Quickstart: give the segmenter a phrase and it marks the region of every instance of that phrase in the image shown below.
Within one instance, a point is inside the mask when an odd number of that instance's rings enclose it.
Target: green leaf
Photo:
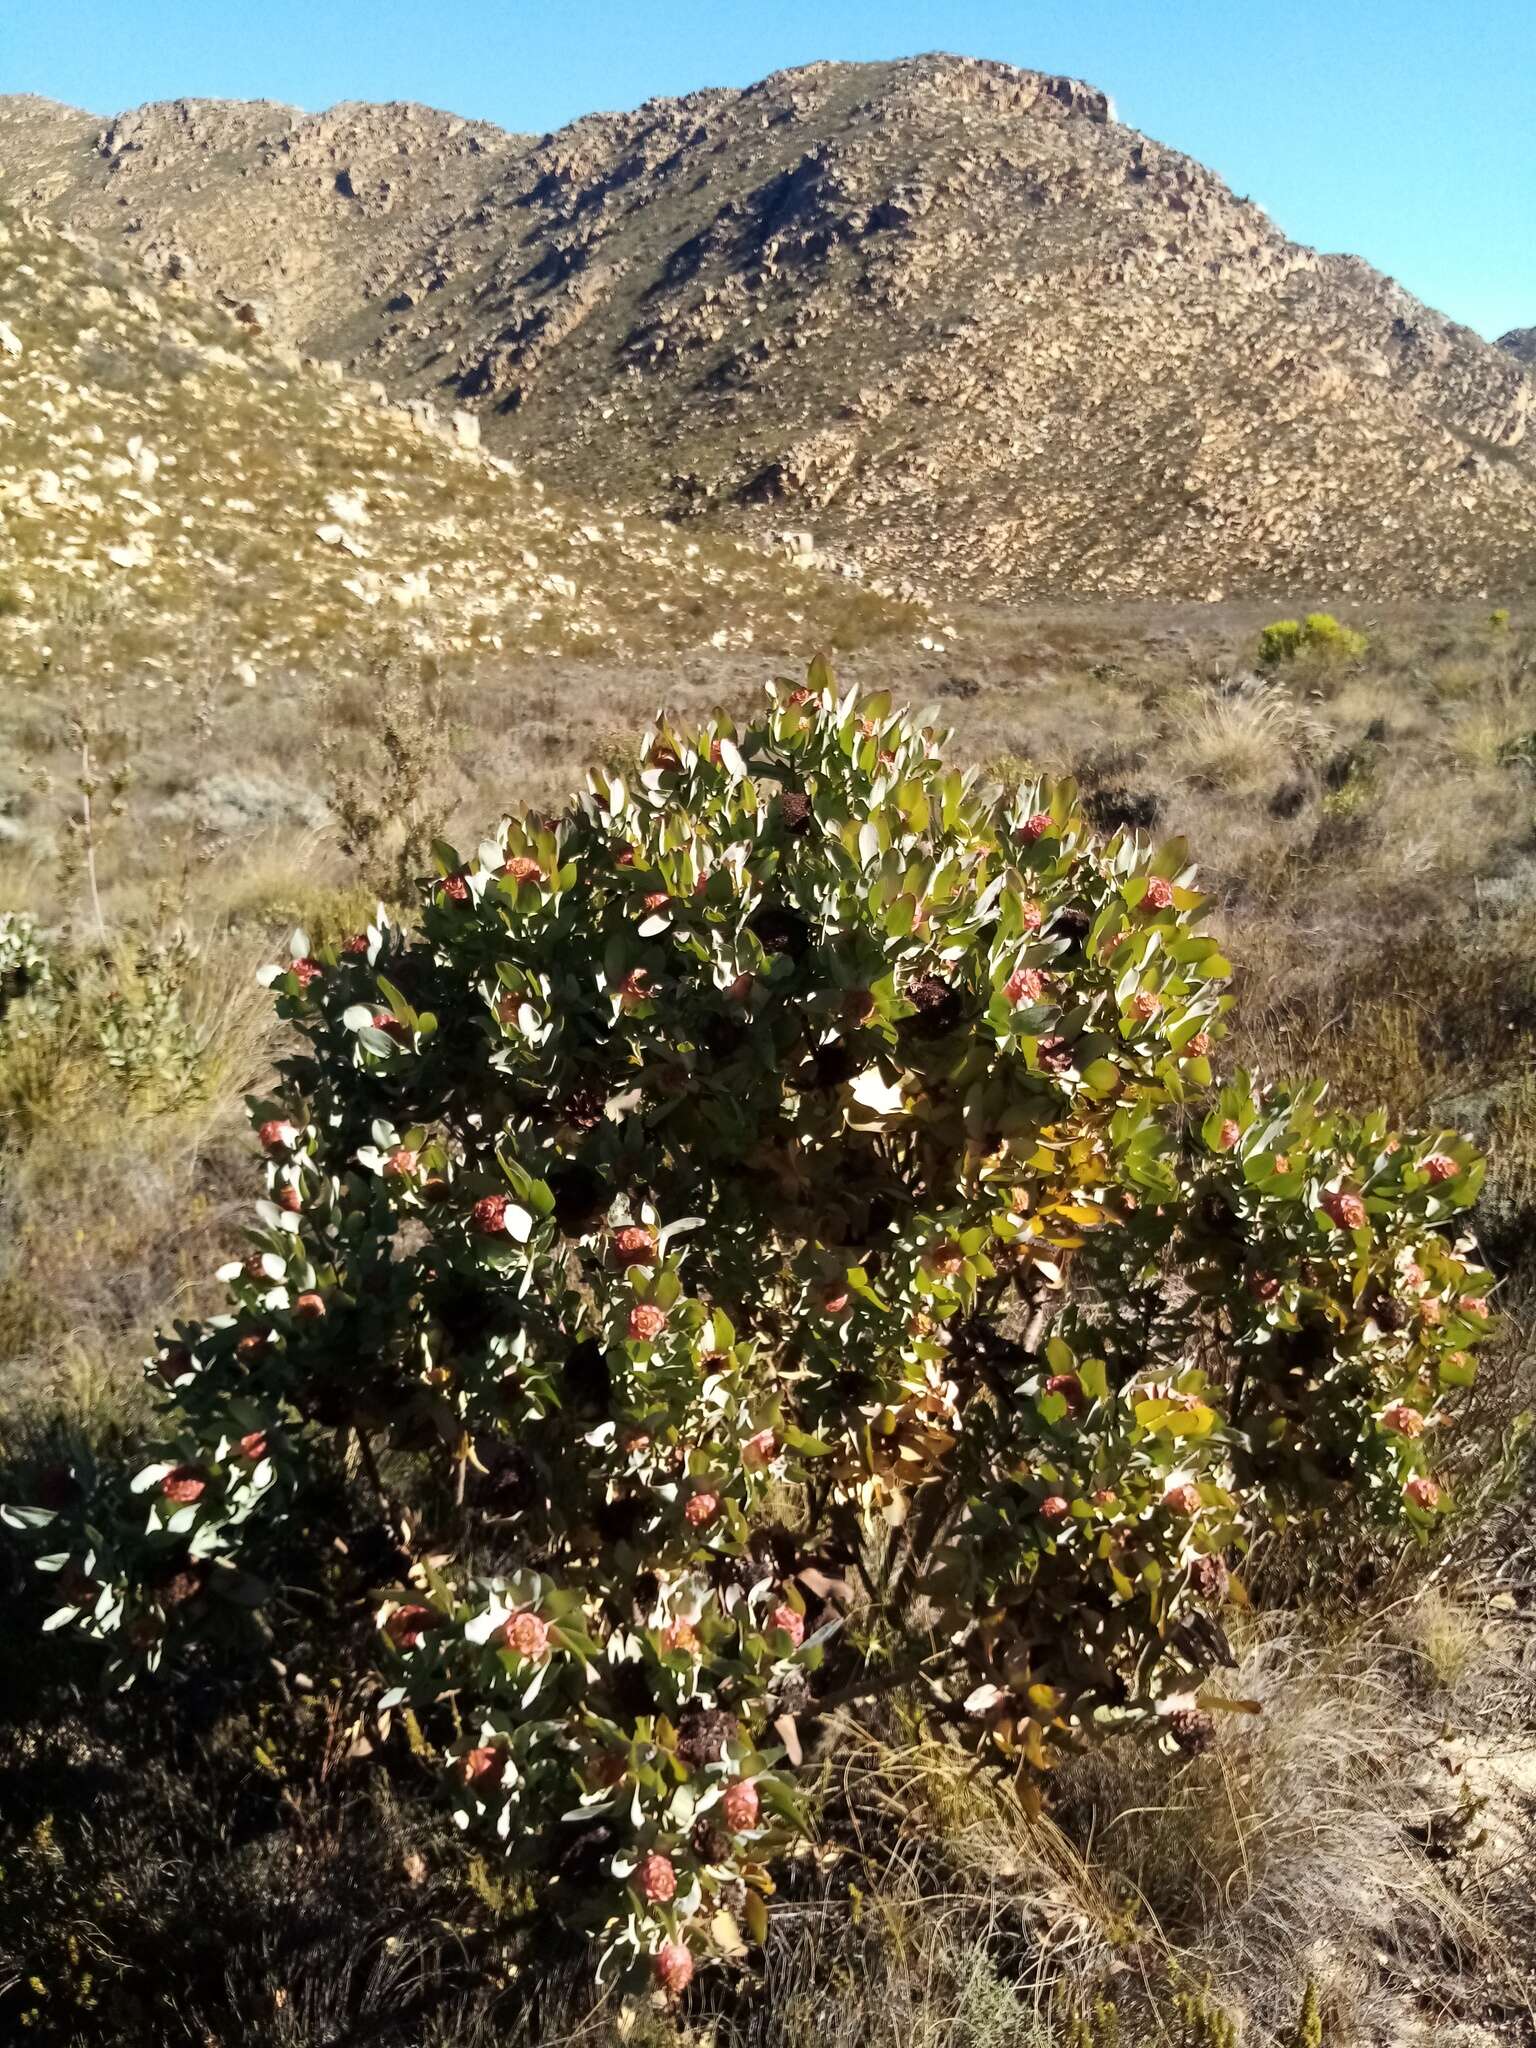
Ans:
[[[1106,1362],[1102,1359],[1090,1358],[1082,1361],[1077,1367],[1078,1377],[1085,1393],[1091,1400],[1102,1400],[1108,1398],[1109,1388]]]

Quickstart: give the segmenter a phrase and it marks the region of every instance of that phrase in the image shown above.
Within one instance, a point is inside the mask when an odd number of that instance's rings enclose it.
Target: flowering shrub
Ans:
[[[12,1525],[38,1529],[66,1623],[106,1641],[121,1682],[159,1663],[172,1636],[251,1600],[251,1533],[290,1515],[327,1444],[351,1443],[388,1533],[376,1594],[376,1716],[438,1755],[460,1822],[525,1869],[561,1916],[600,1935],[608,1962],[678,1996],[699,1964],[761,1934],[774,1859],[805,1829],[794,1769],[824,1703],[899,1682],[984,1756],[1036,1771],[1095,1729],[1137,1723],[1198,1748],[1231,1567],[1260,1528],[1347,1510],[1426,1528],[1445,1505],[1433,1458],[1446,1397],[1470,1378],[1490,1281],[1456,1231],[1482,1170],[1460,1138],[1419,1141],[1327,1113],[1319,1089],[1212,1082],[1228,973],[1180,844],[1092,837],[1070,783],[1033,782],[1004,798],[944,764],[937,730],[839,691],[821,662],[753,725],[651,730],[631,778],[599,770],[559,818],[511,817],[468,859],[443,845],[413,929],[389,923],[270,971],[280,1010],[303,1037],[279,1100],[254,1106],[268,1182],[220,1318],[169,1333],[148,1370],[164,1397],[164,1439],[123,1496],[97,1488],[78,1510],[8,1509]]]

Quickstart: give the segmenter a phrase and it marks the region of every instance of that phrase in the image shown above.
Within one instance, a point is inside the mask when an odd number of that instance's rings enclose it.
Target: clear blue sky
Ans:
[[[106,114],[147,99],[189,95],[271,97],[314,109],[344,98],[411,98],[536,132],[586,113],[711,84],[746,84],[770,70],[819,58],[876,58],[942,48],[1085,77],[1114,95],[1120,118],[1209,163],[1300,241],[1363,255],[1433,304],[1488,335],[1536,322],[1536,0],[1052,0],[748,0],[562,0],[486,0],[476,7],[415,0],[0,0],[0,90],[31,90]]]

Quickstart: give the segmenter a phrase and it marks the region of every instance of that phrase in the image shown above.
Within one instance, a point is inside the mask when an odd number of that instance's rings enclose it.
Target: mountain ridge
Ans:
[[[409,103],[346,103],[312,116],[263,102],[166,101],[101,123],[37,103],[0,102],[0,190],[84,229],[119,233],[166,274],[192,276],[278,337],[406,393],[478,410],[487,442],[594,499],[753,533],[795,525],[878,573],[981,595],[1205,596],[1277,589],[1452,592],[1536,582],[1536,385],[1517,350],[1488,344],[1356,259],[1299,246],[1201,164],[1118,123],[1107,95],[1075,79],[938,54],[874,65],[819,64],[580,120],[534,138]]]

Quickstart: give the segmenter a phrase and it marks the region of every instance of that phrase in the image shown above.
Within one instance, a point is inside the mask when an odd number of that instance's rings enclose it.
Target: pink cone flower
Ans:
[[[1400,1401],[1394,1401],[1384,1410],[1380,1418],[1382,1426],[1389,1431],[1410,1439],[1419,1437],[1424,1430],[1425,1422],[1423,1415],[1412,1406]]]
[[[509,1617],[500,1632],[505,1646],[529,1661],[537,1661],[547,1655],[549,1632],[548,1624],[536,1612],[524,1610]]]
[[[797,1649],[804,1640],[804,1618],[789,1602],[781,1602],[768,1615],[768,1628],[784,1632],[788,1636]]]
[[[385,1623],[386,1632],[396,1647],[402,1650],[413,1649],[419,1645],[425,1632],[436,1624],[437,1618],[432,1610],[424,1605],[407,1605],[396,1608]]]
[[[722,1802],[722,1811],[727,1824],[735,1833],[748,1832],[758,1824],[760,1813],[760,1799],[755,1784],[744,1780],[733,1784],[727,1789]]]
[[[484,1196],[475,1202],[470,1213],[470,1227],[479,1235],[490,1237],[505,1234],[506,1214],[511,1201],[509,1197],[497,1194]]]
[[[188,1505],[197,1502],[206,1490],[207,1476],[197,1466],[181,1465],[164,1475],[158,1485],[163,1497],[175,1505]]]
[[[635,1884],[648,1903],[668,1903],[676,1896],[676,1874],[670,1859],[654,1850],[642,1858],[635,1873]]]
[[[1340,1229],[1356,1231],[1367,1222],[1367,1214],[1363,1200],[1358,1193],[1341,1189],[1327,1192],[1322,1196],[1321,1206]]]
[[[694,1973],[694,1961],[690,1949],[682,1942],[674,1941],[666,1944],[655,1956],[655,1971],[664,1991],[671,1998],[679,1998],[687,1988]]]

